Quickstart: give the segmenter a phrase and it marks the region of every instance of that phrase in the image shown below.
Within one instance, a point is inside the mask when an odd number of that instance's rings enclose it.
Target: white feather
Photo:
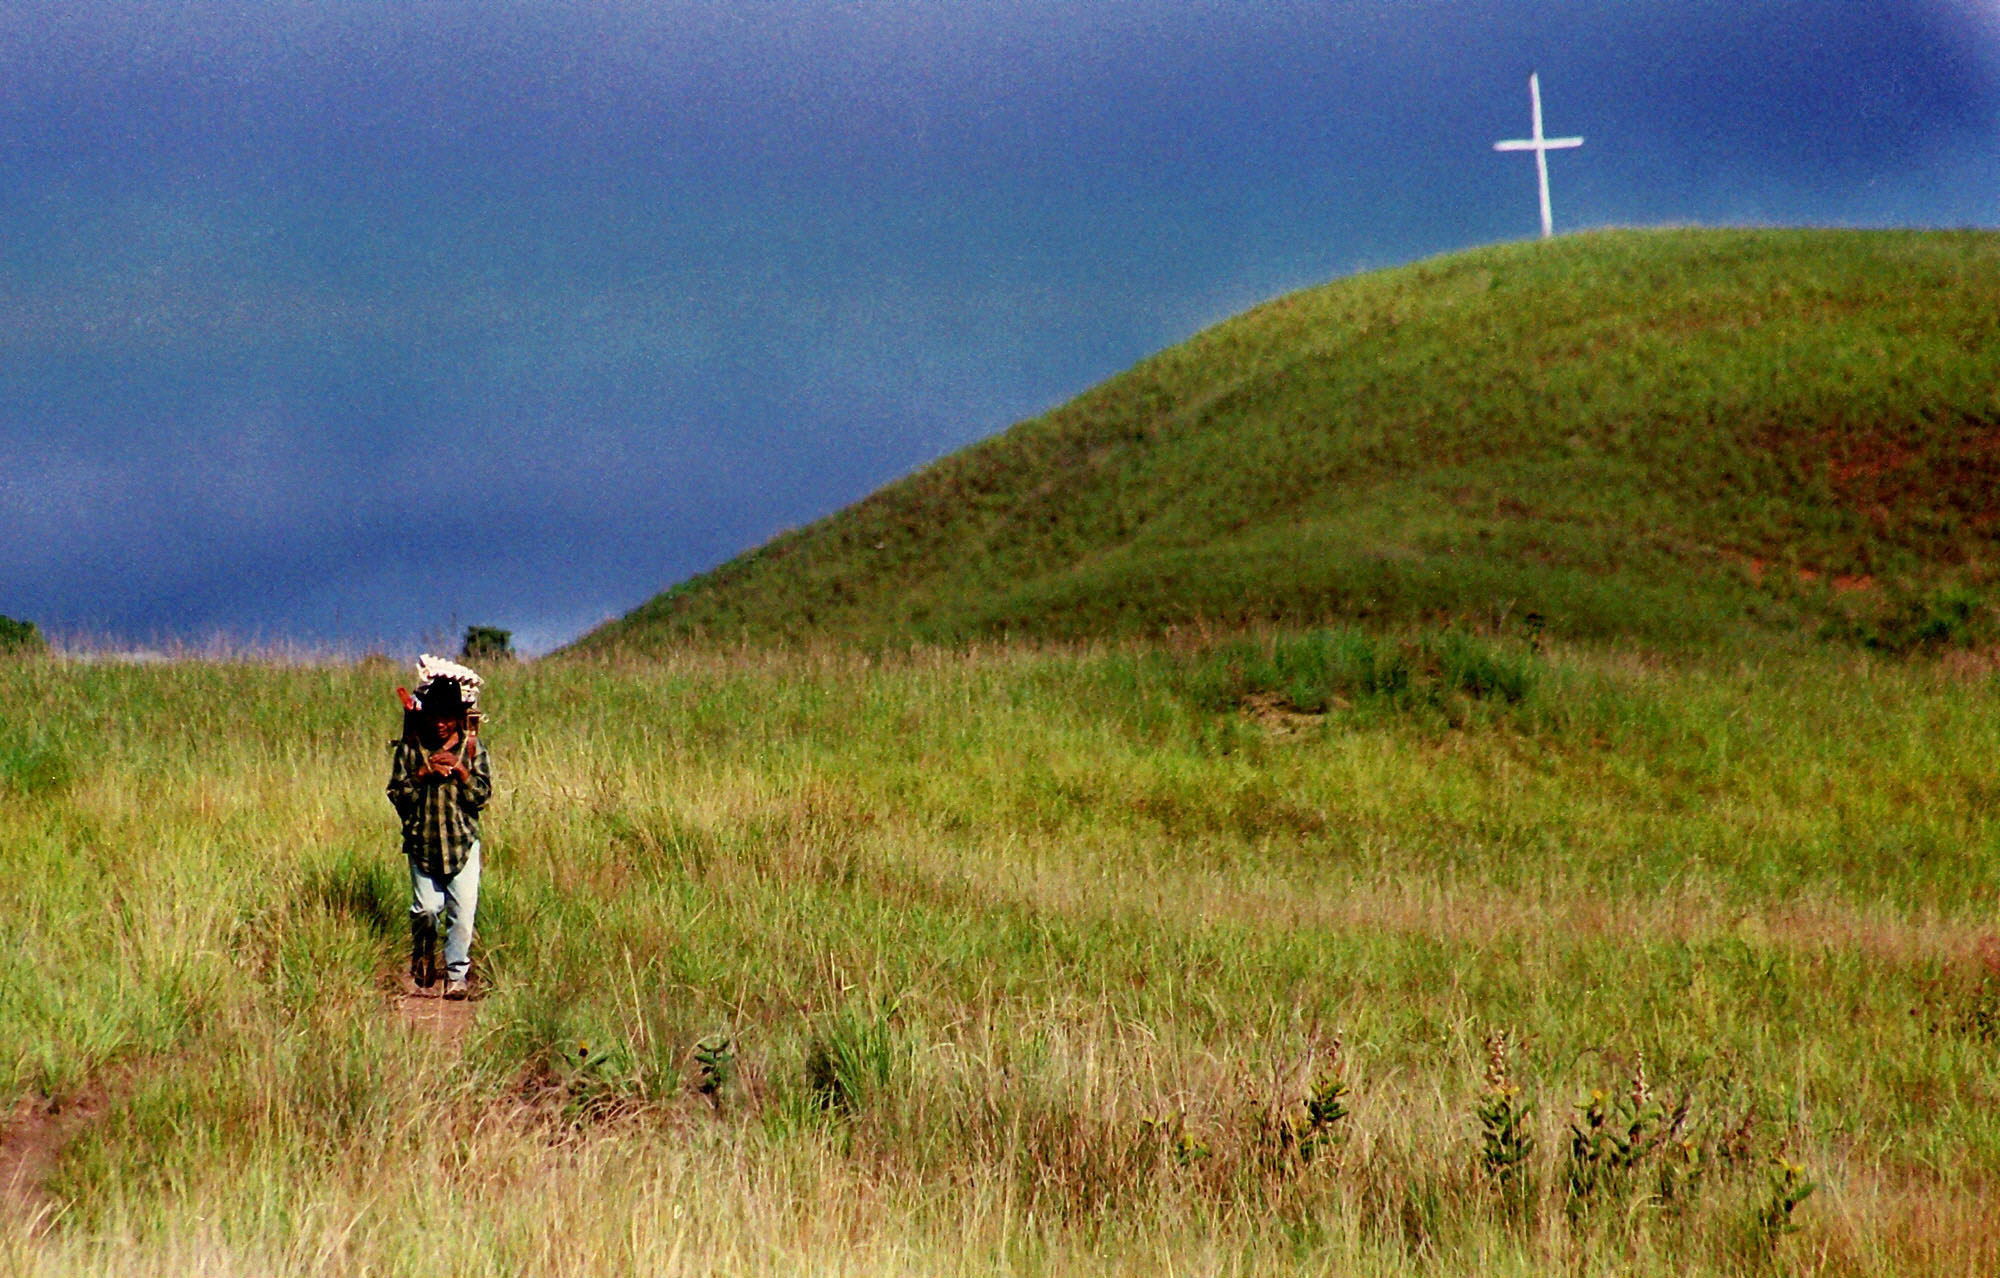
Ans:
[[[420,690],[433,680],[444,679],[459,685],[463,701],[469,706],[476,705],[479,691],[483,684],[483,677],[464,665],[426,652],[420,655],[415,672],[416,687]]]

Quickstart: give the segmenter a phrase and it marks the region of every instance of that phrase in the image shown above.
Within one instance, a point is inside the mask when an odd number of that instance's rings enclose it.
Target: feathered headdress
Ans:
[[[449,687],[455,689],[458,701],[467,708],[476,707],[483,678],[471,669],[448,659],[425,653],[418,660],[415,673],[416,695],[420,702],[428,703],[434,695]]]

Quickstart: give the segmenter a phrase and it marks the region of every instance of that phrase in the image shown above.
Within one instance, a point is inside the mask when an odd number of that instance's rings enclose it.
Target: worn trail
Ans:
[[[115,1097],[130,1085],[131,1069],[120,1069],[92,1080],[82,1090],[64,1100],[33,1095],[22,1099],[0,1125],[0,1223],[22,1224],[31,1234],[46,1230],[62,1210],[62,1202],[48,1187],[63,1149],[106,1112]]]
[[[477,990],[474,999],[449,1000],[441,997],[442,983],[428,990],[418,988],[407,975],[398,973],[388,977],[387,982],[395,990],[391,1000],[391,1010],[398,1019],[418,1032],[429,1034],[454,1049],[461,1047],[474,1021]]]

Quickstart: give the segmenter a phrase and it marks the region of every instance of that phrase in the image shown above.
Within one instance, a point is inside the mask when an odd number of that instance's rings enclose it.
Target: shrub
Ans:
[[[1428,642],[1426,647],[1438,666],[1440,683],[1445,690],[1460,692],[1477,699],[1493,698],[1511,704],[1518,704],[1527,698],[1535,682],[1535,667],[1530,659],[1507,654],[1462,632],[1449,631]]]
[[[691,1056],[696,1068],[695,1090],[710,1101],[711,1106],[720,1107],[723,1093],[735,1076],[737,1063],[735,1041],[732,1035],[725,1033],[714,1033],[699,1039],[691,1050]]]
[[[1769,1177],[1769,1196],[1757,1213],[1757,1226],[1766,1238],[1773,1241],[1786,1234],[1796,1232],[1799,1227],[1795,1219],[1796,1208],[1816,1190],[1816,1183],[1807,1177],[1804,1166],[1780,1154],[1774,1158]]]
[[[1521,1085],[1512,1078],[1510,1036],[1504,1029],[1491,1032],[1486,1039],[1487,1059],[1483,1087],[1474,1110],[1480,1129],[1479,1169],[1484,1179],[1499,1193],[1511,1214],[1523,1211],[1534,1194],[1529,1161],[1536,1145],[1532,1134],[1533,1104],[1523,1098]]]
[[[47,644],[35,623],[0,615],[0,654],[35,653],[46,650]]]
[[[466,627],[460,659],[470,662],[479,661],[511,660],[514,656],[511,644],[511,631],[495,627],[474,625]]]
[[[1636,1061],[1629,1091],[1612,1099],[1604,1089],[1595,1090],[1570,1123],[1570,1146],[1566,1172],[1568,1209],[1573,1218],[1580,1218],[1606,1197],[1622,1202],[1630,1194],[1639,1169],[1649,1162],[1657,1164],[1652,1198],[1659,1204],[1677,1203],[1692,1189],[1699,1166],[1698,1150],[1685,1136],[1691,1115],[1692,1097],[1686,1094],[1671,1111],[1654,1100],[1642,1054]]]
[[[864,1011],[847,1009],[822,1024],[809,1044],[805,1064],[805,1079],[809,1095],[818,1109],[850,1117],[869,1099],[880,1095],[894,1079],[903,1048],[884,1008],[872,1007]]]
[[[1878,652],[1897,657],[1980,644],[1994,637],[1993,610],[1981,594],[1963,587],[1953,586],[1925,592],[1914,592],[1894,597],[1873,615],[1864,615],[1828,624],[1823,633],[1828,637],[1843,638]]]

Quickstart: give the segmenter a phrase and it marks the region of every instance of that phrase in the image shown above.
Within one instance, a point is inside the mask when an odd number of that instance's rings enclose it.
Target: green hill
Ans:
[[[1986,232],[1614,231],[1483,249],[1360,276],[1280,298],[1203,332],[1051,411],[889,485],[863,501],[675,587],[578,641],[578,651],[654,651],[694,639],[954,640],[1001,635],[1064,638],[1262,624],[1459,622],[1679,644],[1761,634],[1844,634],[1895,646],[1982,625],[2000,544],[2000,235]]]

